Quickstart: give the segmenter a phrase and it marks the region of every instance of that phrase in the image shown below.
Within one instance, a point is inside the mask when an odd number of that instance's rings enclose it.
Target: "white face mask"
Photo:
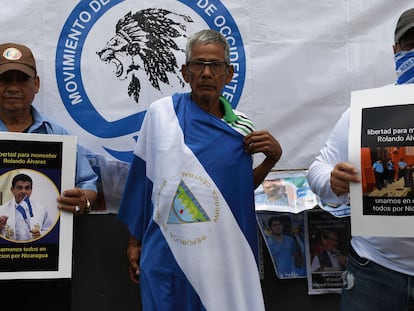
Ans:
[[[396,71],[397,79],[396,84],[405,84],[414,83],[414,49],[407,51],[403,51],[397,52],[394,56],[396,67]]]

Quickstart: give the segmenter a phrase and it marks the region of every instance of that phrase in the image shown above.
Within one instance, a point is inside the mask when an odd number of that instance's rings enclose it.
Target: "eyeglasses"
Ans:
[[[187,65],[190,71],[194,73],[197,73],[203,70],[205,66],[209,66],[211,71],[215,74],[222,74],[225,72],[229,65],[225,62],[219,61],[208,62],[200,61],[191,61],[187,63]]]

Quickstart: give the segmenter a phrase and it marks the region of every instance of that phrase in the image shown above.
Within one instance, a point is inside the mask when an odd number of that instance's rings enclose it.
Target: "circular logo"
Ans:
[[[12,48],[7,48],[3,53],[3,57],[6,59],[16,61],[14,60],[19,60],[22,56],[22,55],[21,51],[16,48],[10,47]]]
[[[58,89],[65,108],[74,121],[84,130],[93,136],[111,144],[101,146],[107,153],[117,159],[129,162],[132,155],[132,150],[124,150],[125,146],[117,146],[117,140],[128,138],[135,141],[139,135],[139,131],[146,111],[144,105],[149,105],[149,98],[146,93],[151,92],[160,98],[184,90],[185,84],[182,79],[179,67],[179,58],[183,59],[186,41],[191,35],[189,29],[202,29],[207,27],[217,30],[225,36],[230,46],[230,59],[235,69],[233,80],[224,88],[223,94],[235,108],[241,97],[245,80],[246,64],[243,41],[237,26],[230,13],[220,1],[198,2],[183,0],[176,1],[186,10],[179,9],[176,4],[162,2],[162,7],[147,7],[134,10],[121,5],[129,0],[89,0],[79,2],[67,19],[60,34],[57,46],[55,66]],[[98,70],[97,66],[88,67],[91,59],[113,69],[109,76],[104,68]],[[87,45],[88,37],[91,33],[94,44]],[[108,27],[107,16],[111,16],[112,27]],[[123,83],[121,88],[117,88],[118,83]]]
[[[218,190],[214,184],[210,180],[208,176],[198,175],[198,173],[188,171],[182,172],[180,176],[172,176],[155,185],[157,195],[155,199],[155,220],[159,225],[163,232],[168,232],[169,240],[184,245],[191,245],[198,244],[204,241],[214,226],[220,222],[223,202]],[[189,228],[190,223],[193,226],[197,226],[196,230]]]

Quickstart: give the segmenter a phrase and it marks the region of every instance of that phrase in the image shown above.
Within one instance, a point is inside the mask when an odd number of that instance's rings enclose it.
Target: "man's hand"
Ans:
[[[251,154],[260,152],[265,154],[266,158],[272,159],[274,162],[274,164],[279,160],[282,154],[282,149],[278,141],[267,131],[256,131],[244,137],[244,144],[246,152]]]
[[[254,188],[257,188],[265,178],[270,170],[271,170],[280,158],[282,154],[282,149],[278,141],[267,131],[256,131],[244,137],[244,146],[246,152],[252,154],[262,152],[266,157],[261,164],[257,166],[254,170]]]
[[[359,177],[357,169],[350,164],[345,162],[339,162],[334,168],[331,173],[330,180],[331,187],[333,192],[338,196],[349,193],[349,186],[350,182],[360,182],[360,177]]]
[[[34,239],[39,238],[41,234],[39,230],[40,229],[33,229],[30,231],[32,234],[32,238]]]
[[[58,208],[62,210],[74,213],[76,216],[90,213],[91,204],[93,204],[97,197],[97,193],[93,191],[89,190],[85,190],[78,188],[70,189],[64,191],[57,199],[58,203]]]
[[[8,217],[4,215],[2,216],[0,216],[0,230],[4,230],[4,228],[7,222]]]
[[[127,250],[127,255],[129,263],[129,273],[131,281],[135,283],[135,284],[139,284],[139,275],[140,271],[139,266],[139,260],[141,252],[141,243],[132,236],[129,237],[129,238]]]

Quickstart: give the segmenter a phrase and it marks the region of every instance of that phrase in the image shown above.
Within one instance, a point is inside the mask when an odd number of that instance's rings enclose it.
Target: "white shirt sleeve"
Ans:
[[[331,172],[337,163],[342,162],[348,162],[348,146],[349,124],[349,107],[343,114],[333,129],[324,147],[320,151],[319,155],[315,159],[309,168],[308,175],[308,180],[310,187],[314,193],[316,193],[324,202],[334,204],[347,204],[349,201],[349,195],[347,194],[338,197],[337,195],[333,193],[330,183],[330,176]]]

